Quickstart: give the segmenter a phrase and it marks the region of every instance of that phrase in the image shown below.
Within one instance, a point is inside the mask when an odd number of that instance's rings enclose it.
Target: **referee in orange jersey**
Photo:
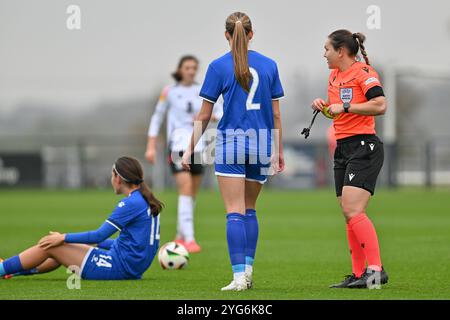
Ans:
[[[369,288],[387,283],[388,276],[382,265],[377,235],[373,224],[366,214],[366,210],[370,197],[374,194],[376,181],[383,164],[384,159],[383,142],[376,136],[375,125],[375,116],[385,114],[387,106],[382,86],[377,73],[371,66],[364,46],[365,36],[360,33],[353,33],[347,30],[337,30],[330,34],[325,44],[325,51],[324,55],[331,70],[328,86],[328,97],[327,102],[320,98],[315,99],[312,103],[313,109],[322,111],[324,106],[329,106],[329,112],[335,117],[333,122],[337,144],[334,155],[334,170],[336,194],[347,223],[347,235],[352,261],[352,275],[346,276],[343,282],[329,286],[333,288]],[[357,60],[359,51],[364,58],[364,62]]]

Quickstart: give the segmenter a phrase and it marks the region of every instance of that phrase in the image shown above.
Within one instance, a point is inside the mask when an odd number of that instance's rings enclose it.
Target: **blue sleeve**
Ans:
[[[115,233],[117,232],[117,229],[109,223],[107,221],[101,225],[99,229],[92,231],[77,233],[70,233],[66,234],[65,239],[65,243],[76,243],[93,244],[97,244],[107,239]]]
[[[118,203],[118,204],[110,216],[106,221],[108,223],[117,229],[117,231],[121,231],[125,226],[139,215],[139,210],[137,210],[133,204],[133,202],[128,201],[125,199]]]
[[[277,65],[275,63],[275,68],[274,75],[272,83],[271,90],[272,99],[279,99],[283,97],[284,95],[284,93],[279,76]]]
[[[210,64],[206,73],[205,79],[199,94],[202,98],[215,104],[218,99],[222,92],[222,79],[218,72],[214,68],[211,64]]]
[[[97,244],[97,247],[108,250],[111,248],[114,241],[114,239],[107,239]]]

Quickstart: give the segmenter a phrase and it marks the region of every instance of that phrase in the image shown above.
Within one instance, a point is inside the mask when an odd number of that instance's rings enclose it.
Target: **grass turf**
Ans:
[[[377,228],[380,241],[383,262],[390,276],[390,283],[381,290],[370,290],[328,289],[328,285],[339,280],[351,271],[343,221],[332,190],[298,191],[277,191],[266,189],[259,198],[258,213],[260,224],[260,238],[255,265],[255,289],[239,293],[232,292],[222,293],[219,289],[230,281],[231,275],[225,237],[225,216],[220,196],[214,191],[202,191],[198,198],[196,212],[196,236],[204,251],[192,256],[189,266],[183,270],[172,271],[162,270],[156,260],[140,281],[82,281],[80,290],[69,290],[66,286],[67,274],[64,267],[49,274],[0,280],[0,300],[9,299],[293,299],[449,299],[450,223],[450,189],[417,189],[379,190],[369,206],[368,212]],[[108,190],[62,191],[26,190],[1,190],[0,256],[4,258],[13,255],[31,245],[50,230],[64,232],[86,231],[98,227],[119,199]],[[166,204],[166,209],[162,214],[162,243],[170,241],[174,235],[176,216],[176,193],[169,191],[157,193]]]

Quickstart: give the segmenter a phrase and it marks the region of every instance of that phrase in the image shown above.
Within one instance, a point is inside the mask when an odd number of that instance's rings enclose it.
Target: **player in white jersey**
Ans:
[[[195,82],[199,62],[196,57],[188,55],[180,59],[177,70],[172,75],[176,83],[163,89],[150,122],[147,147],[145,158],[154,165],[156,157],[156,143],[160,128],[167,112],[167,140],[169,152],[168,161],[175,179],[179,195],[178,200],[178,214],[176,242],[183,244],[190,253],[202,250],[195,240],[193,219],[194,213],[195,198],[201,183],[202,176],[204,169],[200,161],[204,144],[198,142],[193,155],[196,160],[190,171],[184,170],[181,164],[181,159],[183,152],[188,147],[193,130],[193,122],[196,115],[200,111],[202,100],[199,96],[200,85]],[[216,106],[215,111],[215,119],[221,117],[221,106]]]

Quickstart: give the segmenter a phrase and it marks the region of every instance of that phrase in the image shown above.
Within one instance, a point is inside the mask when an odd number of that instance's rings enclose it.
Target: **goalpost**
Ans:
[[[447,122],[450,118],[450,68],[413,65],[389,65],[383,69],[383,77],[385,92],[388,99],[388,112],[383,122],[383,138],[389,150],[391,164],[396,168],[391,168],[392,177],[398,185],[450,185],[450,126]]]

